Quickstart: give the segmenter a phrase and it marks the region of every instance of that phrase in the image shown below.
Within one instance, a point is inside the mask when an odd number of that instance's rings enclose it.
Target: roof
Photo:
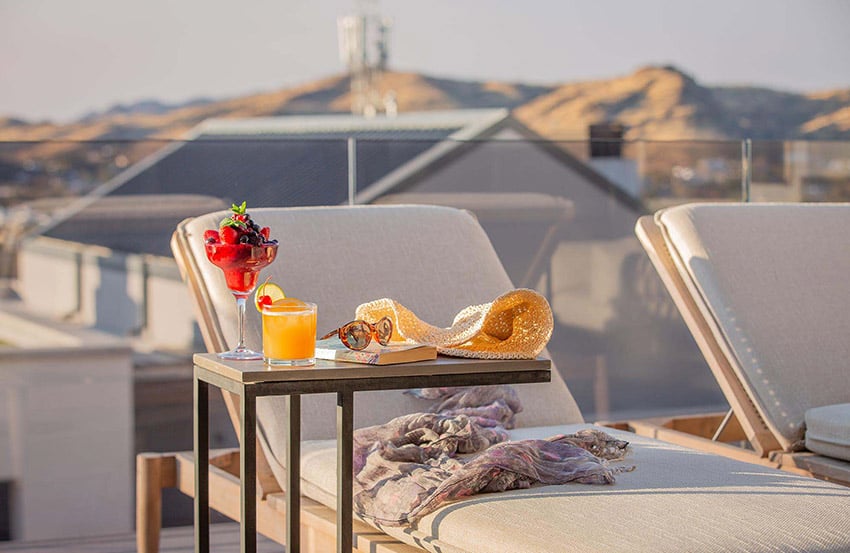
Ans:
[[[143,175],[115,190],[117,194],[148,193],[159,186],[158,193],[172,193],[177,186],[183,192],[197,191],[197,184],[210,187],[217,183],[216,196],[232,201],[247,200],[249,207],[338,205],[348,200],[349,181],[348,138],[356,139],[356,190],[361,191],[416,160],[432,157],[424,154],[441,150],[445,145],[476,138],[509,117],[509,111],[502,109],[405,113],[391,118],[348,115],[331,115],[207,120],[193,131],[193,140],[157,164],[156,183],[143,183]],[[187,172],[192,174],[163,178],[162,174]],[[198,182],[198,171],[204,172],[202,184]],[[200,164],[197,157],[208,158]]]
[[[137,253],[158,253],[162,248],[145,246],[155,243],[146,239],[116,240],[111,224],[84,215],[84,210],[107,197],[155,195],[164,203],[163,195],[200,195],[217,198],[226,203],[246,201],[249,207],[332,205],[348,201],[348,138],[356,138],[357,188],[363,190],[432,150],[445,150],[446,140],[454,144],[475,138],[510,116],[506,109],[488,109],[400,114],[396,117],[367,118],[351,115],[334,115],[208,120],[193,129],[184,141],[173,142],[124,171],[60,213],[40,233],[48,236],[100,244],[109,240],[115,249]]]
[[[162,256],[171,256],[170,241],[172,232],[183,219],[228,208],[220,199],[207,196],[179,194],[175,195],[107,196],[81,210],[72,217],[59,223],[44,235],[49,237],[87,244],[93,244],[129,253],[141,253]]]
[[[365,117],[345,114],[249,118],[243,119],[209,119],[197,126],[191,133],[192,137],[220,135],[232,136],[245,135],[254,138],[263,136],[284,137],[289,136],[298,139],[326,134],[336,136],[354,133],[364,136],[372,135],[378,138],[388,138],[390,134],[400,135],[445,130],[453,132],[466,131],[465,134],[477,135],[486,128],[508,116],[508,109],[468,109],[460,110],[402,113],[393,117]]]
[[[511,118],[507,109],[489,109],[406,113],[391,118],[344,115],[297,116],[208,120],[194,128],[185,141],[174,142],[134,165],[68,207],[37,232],[51,237],[106,246],[123,252],[168,255],[168,237],[181,218],[201,214],[197,202],[188,202],[180,217],[160,214],[149,206],[165,206],[182,201],[173,196],[215,198],[222,207],[245,200],[250,207],[337,205],[348,201],[349,138],[356,139],[356,178],[358,203],[369,203],[388,193],[402,192],[508,126],[537,143],[530,131]],[[618,187],[566,152],[556,151],[541,140],[542,148],[583,175],[588,182],[612,192]],[[118,217],[106,215],[108,209],[97,209],[98,204],[111,197],[110,209],[116,208],[121,197],[130,198],[128,205],[148,205],[147,209],[125,211]]]

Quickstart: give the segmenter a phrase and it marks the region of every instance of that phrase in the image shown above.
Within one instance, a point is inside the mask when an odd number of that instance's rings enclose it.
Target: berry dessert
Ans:
[[[246,201],[238,205],[233,204],[231,208],[232,214],[221,221],[218,230],[207,230],[204,234],[206,253],[209,260],[223,270],[228,288],[236,295],[247,296],[256,287],[259,271],[275,259],[278,242],[269,238],[270,232],[269,227],[261,227],[253,221],[246,211]]]

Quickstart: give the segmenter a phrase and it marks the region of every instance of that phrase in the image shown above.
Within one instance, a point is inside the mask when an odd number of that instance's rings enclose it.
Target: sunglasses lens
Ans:
[[[392,336],[393,328],[392,321],[388,318],[384,317],[375,324],[376,333],[379,344],[386,346],[389,343]]]
[[[362,350],[368,345],[371,340],[371,332],[367,325],[360,321],[356,321],[346,325],[343,329],[344,342],[348,348],[355,350]]]

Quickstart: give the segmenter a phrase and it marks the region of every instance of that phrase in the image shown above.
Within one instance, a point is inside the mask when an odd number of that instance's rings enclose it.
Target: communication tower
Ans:
[[[368,116],[373,116],[380,112],[393,113],[395,109],[393,96],[391,109],[387,109],[386,102],[381,98],[379,87],[381,76],[386,69],[389,55],[389,34],[391,26],[390,20],[381,16],[378,12],[374,2],[360,2],[358,14],[338,17],[338,28],[340,59],[348,68],[350,77],[352,101],[351,109],[352,113]]]

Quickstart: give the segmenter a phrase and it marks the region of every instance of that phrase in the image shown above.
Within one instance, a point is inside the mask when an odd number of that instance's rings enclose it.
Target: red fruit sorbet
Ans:
[[[270,244],[259,246],[254,246],[250,244],[229,244],[218,242],[205,245],[208,260],[223,270],[228,288],[234,292],[249,294],[256,286],[260,270],[274,261],[277,250],[277,244]]]

